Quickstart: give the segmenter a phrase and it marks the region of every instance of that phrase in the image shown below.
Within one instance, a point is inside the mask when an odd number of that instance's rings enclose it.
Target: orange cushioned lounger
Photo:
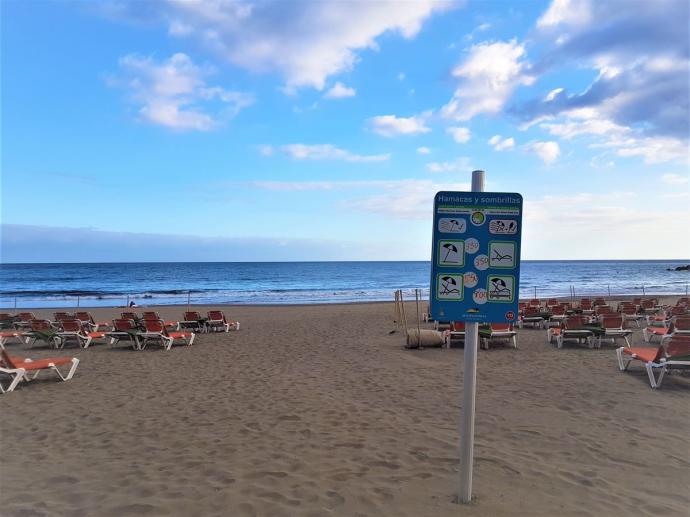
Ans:
[[[14,356],[10,356],[5,350],[1,351],[2,362],[5,367],[13,369],[24,369],[27,373],[26,380],[34,380],[43,371],[50,370],[54,372],[64,381],[70,380],[73,376],[79,363],[79,359],[74,357],[64,357],[48,358],[36,360]],[[66,365],[71,364],[71,367],[66,375],[59,370],[58,366]],[[34,376],[29,376],[27,372],[34,372]]]

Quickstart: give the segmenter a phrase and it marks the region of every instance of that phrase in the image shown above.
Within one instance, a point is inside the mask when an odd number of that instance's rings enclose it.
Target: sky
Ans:
[[[422,260],[430,258],[432,207],[435,192],[469,190],[472,169],[486,170],[486,191],[521,193],[525,199],[522,259],[686,259],[690,257],[689,119],[690,79],[689,4],[686,0],[624,1],[340,1],[164,1],[54,2],[26,0],[1,2],[1,210],[0,259],[4,262]]]

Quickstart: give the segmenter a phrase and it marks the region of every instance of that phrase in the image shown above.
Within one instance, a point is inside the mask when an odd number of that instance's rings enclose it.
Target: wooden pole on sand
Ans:
[[[420,293],[419,289],[415,289],[416,313],[417,311],[417,331],[418,329],[417,338],[417,344],[420,348],[421,346],[421,338],[420,317],[419,302],[421,297],[421,293]]]

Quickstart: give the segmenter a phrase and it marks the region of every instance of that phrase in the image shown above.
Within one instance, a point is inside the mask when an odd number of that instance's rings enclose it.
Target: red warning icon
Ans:
[[[515,314],[513,311],[509,311],[505,313],[505,316],[506,320],[511,321],[515,319]]]

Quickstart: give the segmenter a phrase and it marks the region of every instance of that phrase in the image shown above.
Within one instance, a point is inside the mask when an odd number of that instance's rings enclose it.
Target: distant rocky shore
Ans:
[[[683,266],[678,266],[674,268],[667,268],[667,271],[690,271],[690,265],[685,265]]]

